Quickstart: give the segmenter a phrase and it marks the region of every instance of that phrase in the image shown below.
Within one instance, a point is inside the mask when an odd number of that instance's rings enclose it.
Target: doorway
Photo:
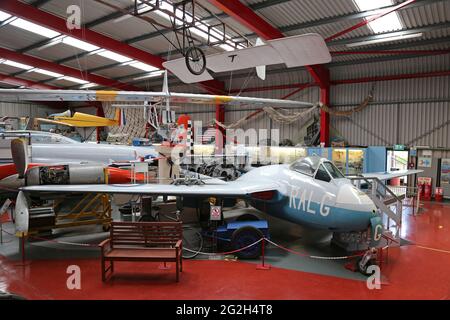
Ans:
[[[386,160],[387,171],[407,170],[408,168],[408,160],[409,152],[405,151],[387,150],[387,162]],[[406,185],[407,183],[407,176],[391,179],[390,184],[393,185]]]

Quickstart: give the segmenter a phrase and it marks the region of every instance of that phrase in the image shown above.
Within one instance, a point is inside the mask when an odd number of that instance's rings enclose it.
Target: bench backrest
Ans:
[[[161,247],[173,245],[179,240],[182,239],[182,222],[112,222],[110,232],[111,243],[112,247],[117,246],[150,247]]]

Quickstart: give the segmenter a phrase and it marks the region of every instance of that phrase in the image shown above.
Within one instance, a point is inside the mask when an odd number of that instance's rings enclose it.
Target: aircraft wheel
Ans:
[[[366,276],[369,276],[373,274],[368,272],[367,271],[368,267],[372,265],[377,265],[376,260],[373,259],[369,260],[363,267],[360,263],[362,259],[362,257],[358,259],[356,263],[357,264],[357,268],[360,273]]]
[[[206,67],[206,60],[205,56],[203,52],[199,47],[193,46],[187,49],[185,56],[185,62],[188,69],[192,74],[196,75],[200,75],[205,71]]]
[[[247,246],[255,242],[264,237],[263,233],[259,230],[251,226],[245,226],[234,231],[231,238],[231,249],[236,250]],[[261,247],[262,245],[260,241],[259,243],[251,247],[236,253],[237,256],[242,259],[254,259],[259,257],[261,253]]]
[[[110,224],[106,224],[102,226],[102,230],[105,232],[108,232],[110,229],[111,225]]]
[[[260,220],[256,215],[245,213],[247,214],[240,215],[242,216],[237,217],[235,221],[240,221],[238,222],[247,221],[258,221]]]

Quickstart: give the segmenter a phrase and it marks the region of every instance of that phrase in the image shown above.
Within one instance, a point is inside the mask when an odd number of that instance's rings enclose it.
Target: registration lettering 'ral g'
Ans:
[[[316,210],[311,207],[312,203],[312,199],[315,191],[297,188],[292,188],[289,199],[289,207],[303,212],[312,214],[316,214]],[[320,207],[319,211],[322,216],[328,216],[330,212],[330,207],[325,204],[326,199],[332,200],[331,196],[326,193],[321,197]]]

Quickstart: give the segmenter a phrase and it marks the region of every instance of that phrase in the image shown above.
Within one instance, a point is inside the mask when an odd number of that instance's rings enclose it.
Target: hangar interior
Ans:
[[[0,203],[1,207],[0,296],[34,299],[450,299],[450,293],[450,59],[450,0],[93,0],[1,0],[0,5]],[[181,250],[173,242],[165,257],[155,257],[154,250],[166,232],[180,232]],[[81,290],[67,286],[68,267],[75,265],[81,270]],[[114,248],[98,247],[105,239],[132,247],[116,262]],[[369,288],[366,281],[372,264],[380,269],[379,289]],[[140,245],[149,255],[132,256]],[[131,238],[113,240],[128,231]]]

